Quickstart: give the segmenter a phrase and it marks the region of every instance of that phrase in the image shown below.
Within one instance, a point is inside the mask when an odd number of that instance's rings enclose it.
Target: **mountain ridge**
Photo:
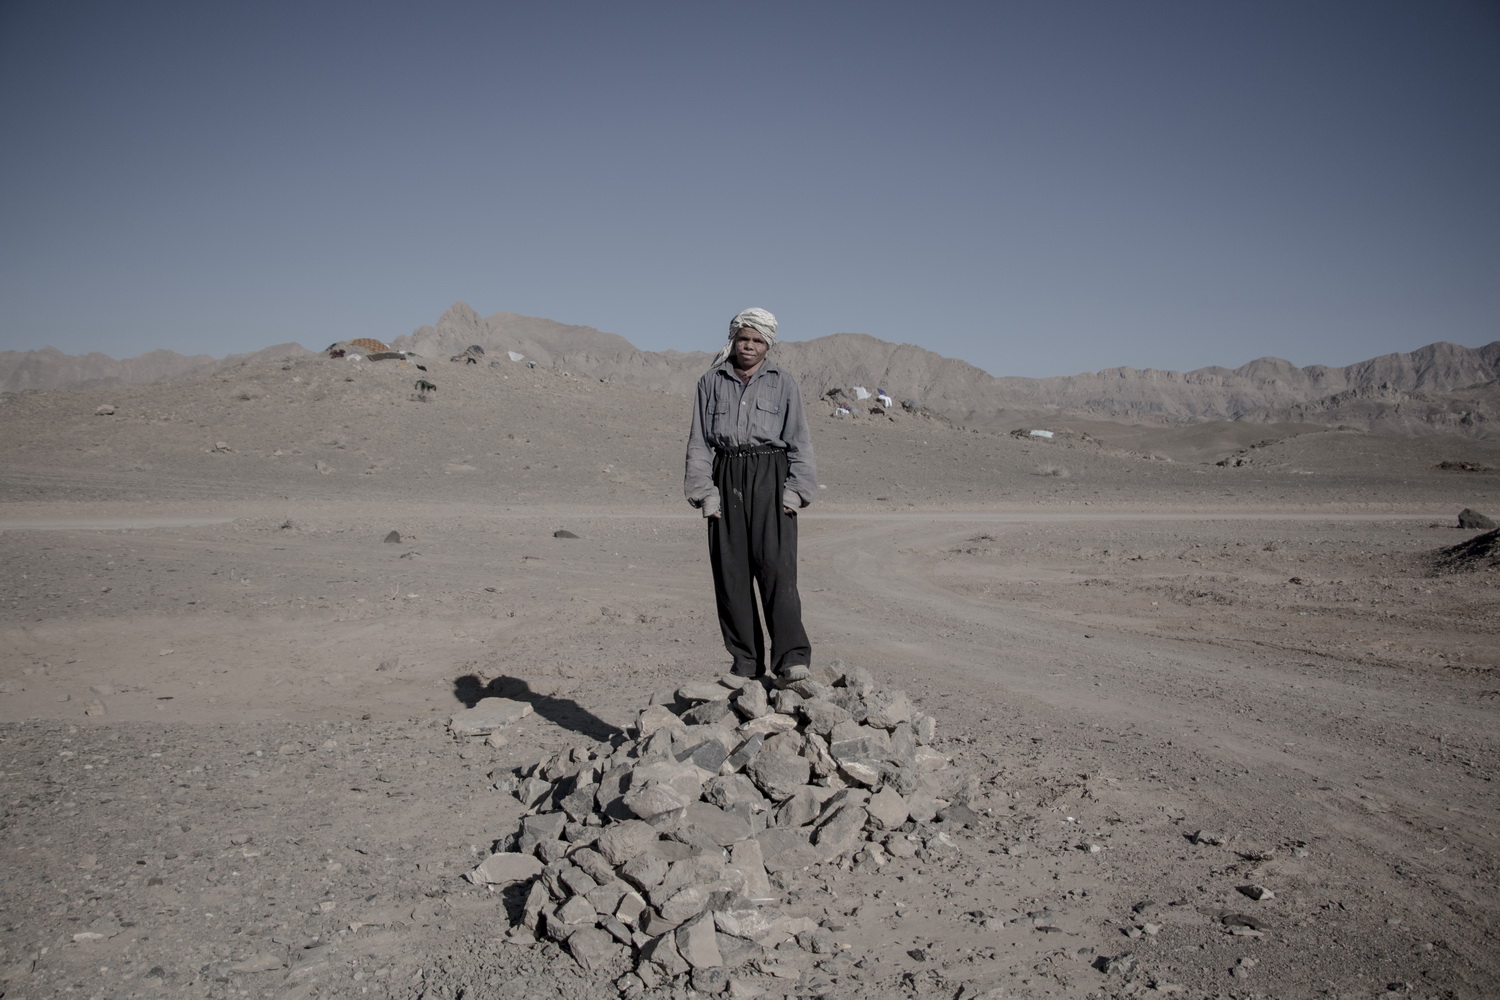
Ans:
[[[1439,341],[1406,353],[1390,353],[1342,367],[1315,365],[1300,368],[1285,359],[1262,356],[1233,369],[1215,365],[1188,371],[1120,366],[1089,373],[1041,378],[994,376],[973,365],[908,343],[892,343],[861,333],[841,332],[805,341],[782,341],[776,348],[777,362],[797,374],[809,400],[856,386],[883,388],[898,400],[973,429],[1004,430],[1024,423],[1104,420],[1162,426],[1228,421],[1349,425],[1409,434],[1430,431],[1485,437],[1500,435],[1500,341],[1475,348]],[[713,356],[707,351],[643,351],[618,334],[505,311],[482,317],[467,303],[457,302],[436,321],[392,341],[392,347],[435,359],[456,355],[475,343],[499,359],[514,351],[541,365],[676,395],[688,395]],[[0,352],[0,391],[145,383],[222,369],[278,354],[312,353],[293,343],[220,359],[158,351],[118,361],[97,352],[76,358],[51,349]]]

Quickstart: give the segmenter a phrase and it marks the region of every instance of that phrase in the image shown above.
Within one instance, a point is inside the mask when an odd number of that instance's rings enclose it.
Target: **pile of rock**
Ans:
[[[878,690],[869,671],[834,666],[770,691],[760,680],[726,676],[715,682],[690,684],[641,712],[631,737],[603,754],[576,750],[498,777],[497,787],[511,792],[529,809],[518,830],[468,877],[491,886],[530,882],[519,923],[532,932],[563,944],[580,964],[591,971],[630,966],[648,983],[690,974],[697,987],[753,962],[761,972],[776,972],[770,950],[791,939],[819,953],[834,947],[813,921],[788,916],[777,905],[799,870],[820,864],[882,866],[892,855],[910,857],[947,838],[934,824],[967,825],[972,781],[931,745],[935,724],[898,691]]]

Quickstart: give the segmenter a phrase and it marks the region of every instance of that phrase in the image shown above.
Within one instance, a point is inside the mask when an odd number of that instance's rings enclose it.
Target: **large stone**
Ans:
[[[709,903],[710,891],[699,885],[686,885],[672,892],[655,907],[655,913],[670,926],[676,926],[704,911]],[[655,934],[659,932],[653,927],[647,927],[648,932]]]
[[[676,691],[676,696],[680,701],[693,704],[716,701],[727,698],[731,693],[729,689],[716,682],[691,682],[680,687]]]
[[[570,862],[594,879],[596,883],[603,883],[612,880],[615,876],[613,866],[597,851],[591,847],[575,848],[567,857]]]
[[[479,700],[474,706],[456,714],[449,720],[449,728],[455,736],[462,737],[486,735],[508,726],[533,712],[530,703],[495,697],[487,697]]]
[[[717,774],[729,755],[729,751],[719,740],[707,739],[695,746],[683,749],[675,757],[681,763],[687,763],[701,769],[711,775]]]
[[[770,713],[770,708],[765,689],[758,683],[754,683],[743,686],[732,700],[733,706],[740,716],[748,720],[759,718]]]
[[[597,919],[598,914],[594,907],[583,896],[574,896],[562,904],[557,911],[557,916],[563,923],[573,926],[593,925]]]
[[[793,716],[777,712],[750,720],[743,723],[738,727],[738,732],[747,737],[757,733],[768,734],[796,729],[796,720]]]
[[[737,816],[731,814],[708,802],[697,801],[687,804],[679,829],[684,827],[691,828],[704,837],[713,845],[727,846],[752,835],[749,823]]]
[[[797,788],[792,795],[782,802],[775,813],[773,826],[792,828],[807,825],[817,818],[822,811],[824,804],[835,792],[822,786],[804,785]]]
[[[637,717],[636,728],[639,739],[644,739],[664,729],[669,730],[681,729],[683,725],[679,717],[664,705],[652,705],[640,712]]]
[[[594,813],[596,795],[600,785],[596,783],[591,782],[577,785],[574,789],[559,800],[559,806],[571,820],[581,821]]]
[[[849,760],[876,761],[888,759],[891,751],[891,745],[889,737],[884,730],[861,726],[860,736],[848,739],[835,739],[830,742],[829,751],[832,757],[842,765]]]
[[[593,927],[585,927],[567,937],[567,948],[576,961],[586,970],[594,971],[606,968],[614,961],[623,955],[623,949],[607,931]]]
[[[703,799],[723,809],[730,809],[737,805],[744,804],[749,806],[753,812],[769,809],[769,803],[751,780],[746,775],[733,773],[712,778],[704,787]]]
[[[745,766],[758,752],[762,746],[766,737],[766,733],[755,733],[742,740],[733,750],[721,769],[721,773],[727,774],[742,771]]]
[[[716,935],[716,943],[725,969],[739,968],[763,957],[766,949],[756,942],[728,934],[720,933]]]
[[[723,959],[717,945],[714,921],[710,915],[706,914],[685,924],[677,930],[675,935],[677,950],[690,966],[695,969],[723,967]]]
[[[678,817],[687,804],[687,800],[669,785],[658,784],[640,788],[633,788],[624,795],[623,803],[636,817],[649,822]]]
[[[657,968],[665,978],[672,979],[689,971],[689,966],[679,953],[673,935],[664,935],[655,938],[642,948],[642,958]]]
[[[773,897],[765,866],[765,861],[760,842],[753,837],[731,845],[729,868],[742,876],[744,881],[743,894],[752,901],[763,901]]]
[[[887,730],[892,729],[899,724],[909,722],[913,713],[913,707],[907,696],[901,691],[887,693],[882,696],[875,696],[867,699],[868,712],[864,721],[868,725]]]
[[[608,827],[594,844],[594,848],[603,856],[610,865],[617,867],[647,851],[657,839],[657,830],[644,820],[632,819],[612,824]]]
[[[851,718],[849,712],[830,701],[819,699],[808,699],[797,708],[806,720],[806,731],[825,736],[830,733],[839,722],[847,721]]]
[[[761,752],[747,765],[745,771],[761,790],[772,800],[781,801],[793,794],[796,789],[807,783],[810,775],[810,765],[806,759],[786,754],[778,754]]]
[[[562,813],[541,813],[528,816],[522,818],[515,845],[517,852],[531,852],[539,842],[561,839],[568,818]]]
[[[661,856],[654,845],[620,866],[619,871],[622,878],[643,892],[649,891],[661,883],[669,868],[668,862]]]
[[[466,876],[474,884],[502,885],[534,878],[542,872],[544,866],[534,855],[523,853],[502,852],[491,855]]]
[[[886,787],[881,789],[872,796],[867,806],[867,810],[872,826],[880,830],[894,829],[907,821],[909,814],[905,798],[893,788]]]
[[[715,908],[713,913],[716,929],[726,934],[772,946],[787,935],[787,917],[774,907],[753,905],[749,900],[741,898],[728,901],[724,906]]]
[[[600,883],[597,887],[586,892],[584,896],[601,916],[612,916],[618,908],[621,900],[630,889],[624,882],[618,879],[611,879]]]
[[[812,774],[822,777],[826,777],[837,772],[838,766],[828,751],[826,742],[822,737],[815,735],[808,735],[799,754],[809,761]]]
[[[841,764],[839,773],[850,783],[868,787],[876,787],[881,783],[882,772],[879,766],[870,762],[850,759]]]
[[[663,784],[674,789],[686,802],[698,798],[701,793],[703,783],[706,779],[701,770],[692,764],[671,760],[660,760],[643,764],[637,767],[632,777],[632,793],[637,788]]]
[[[840,804],[818,825],[811,838],[824,860],[832,860],[852,851],[863,842],[863,831],[867,816],[865,808],[858,800],[851,799]]]
[[[727,697],[721,699],[696,705],[683,712],[681,718],[683,722],[692,725],[716,725],[733,716],[734,712]]]
[[[756,838],[760,845],[767,871],[771,873],[799,870],[820,862],[819,852],[811,845],[808,832],[802,828],[783,828],[775,827],[758,834]]]
[[[559,881],[568,893],[575,895],[583,895],[598,885],[597,880],[581,869],[572,865],[563,867],[559,874]]]
[[[634,891],[629,891],[622,895],[613,915],[628,926],[635,926],[646,908],[646,904],[642,896]]]
[[[540,880],[532,882],[523,906],[522,917],[522,925],[535,932],[538,928],[538,922],[542,912],[550,902],[550,896]]]

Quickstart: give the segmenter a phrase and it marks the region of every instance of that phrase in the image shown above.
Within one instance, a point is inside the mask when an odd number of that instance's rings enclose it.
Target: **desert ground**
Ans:
[[[111,390],[29,392],[0,397],[0,759],[4,796],[0,997],[686,998],[688,985],[582,971],[559,946],[518,932],[505,894],[463,879],[520,821],[522,805],[494,784],[520,765],[623,738],[647,704],[724,671],[700,518],[680,497],[688,400],[556,371],[431,364],[432,394],[398,365],[287,358],[201,378]],[[1477,438],[1385,438],[1346,429],[1268,438],[1264,428],[1205,427],[1190,453],[1242,457],[1226,467],[1092,434],[1048,441],[975,433],[910,414],[837,418],[810,400],[821,495],[802,516],[801,588],[816,661],[865,667],[937,720],[936,747],[974,776],[976,822],[950,833],[951,846],[875,865],[813,866],[780,885],[782,907],[825,928],[838,946],[815,952],[786,941],[776,975],[747,965],[729,978],[728,996],[863,998],[1482,998],[1500,993],[1500,566],[1492,548],[1440,565],[1434,554],[1482,534],[1455,526],[1462,508],[1500,516],[1500,475],[1478,470],[1500,466],[1500,445]],[[455,739],[446,723],[481,693],[500,693],[534,708],[495,741]]]

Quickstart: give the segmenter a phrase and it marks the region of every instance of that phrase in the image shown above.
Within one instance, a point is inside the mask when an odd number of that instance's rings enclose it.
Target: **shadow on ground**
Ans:
[[[472,708],[484,697],[502,697],[529,704],[537,715],[562,728],[602,742],[607,742],[623,734],[622,730],[603,721],[572,699],[545,695],[533,691],[525,680],[515,677],[501,676],[485,682],[475,674],[466,674],[454,680],[454,695],[465,707]]]

